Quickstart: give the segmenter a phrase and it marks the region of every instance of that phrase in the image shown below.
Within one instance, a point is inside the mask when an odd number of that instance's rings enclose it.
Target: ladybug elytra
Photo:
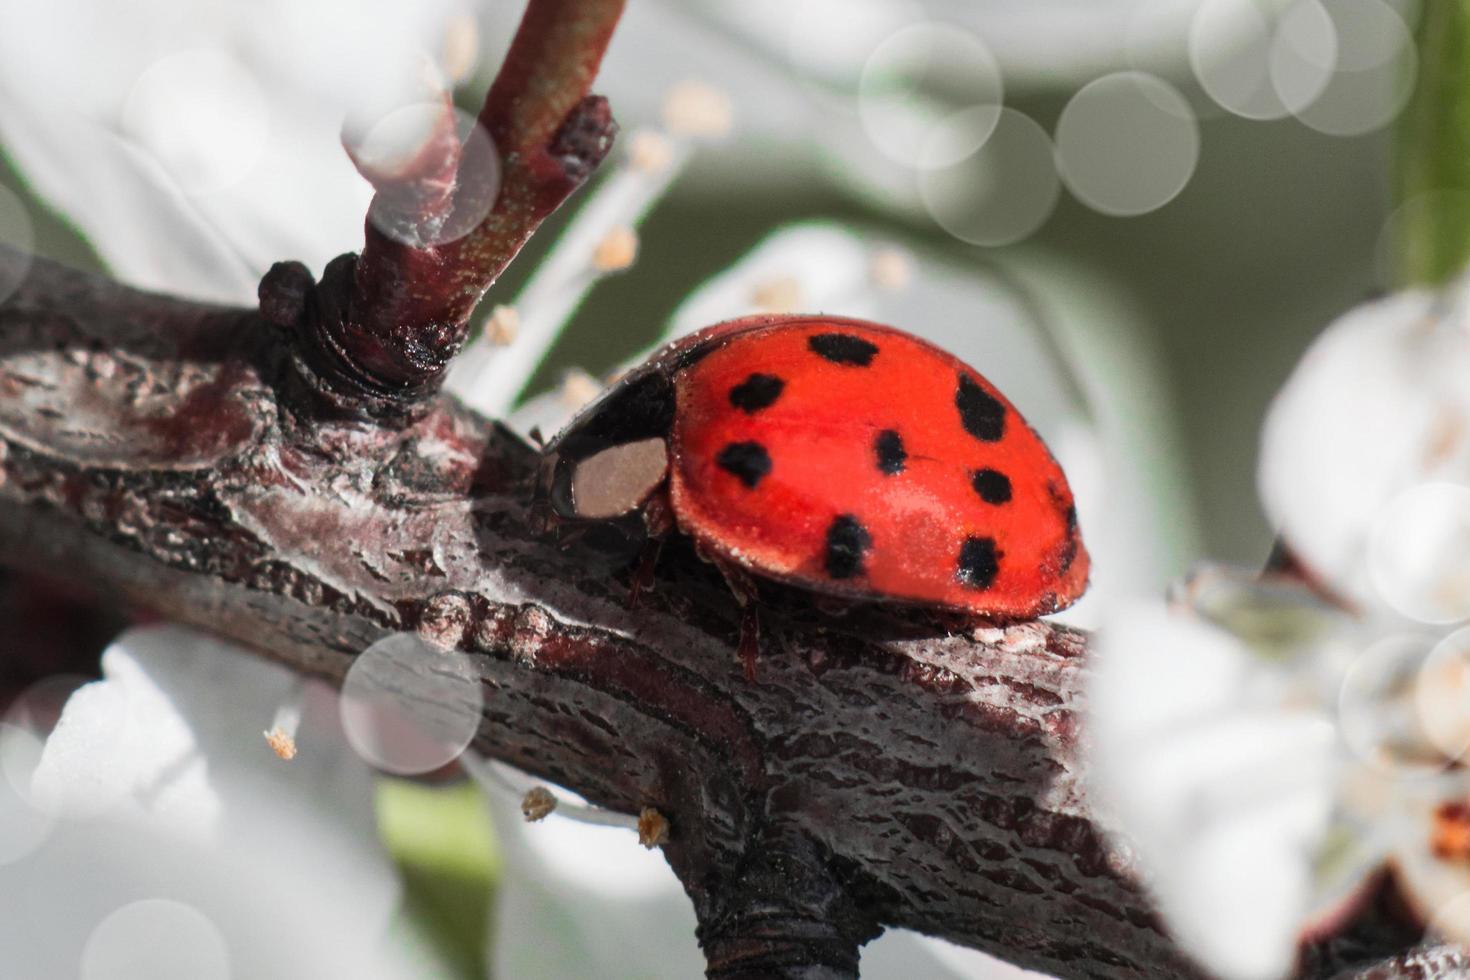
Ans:
[[[978,373],[945,351],[899,330],[863,321],[823,316],[760,316],[726,322],[670,343],[604,393],[545,447],[537,495],[555,522],[607,522],[656,537],[673,528],[693,538],[701,554],[719,564],[732,581],[748,574],[851,600],[916,603],[1001,621],[1031,618],[1069,606],[1085,590],[1090,560],[1080,538],[1071,489],[1050,451],[1010,403]]]

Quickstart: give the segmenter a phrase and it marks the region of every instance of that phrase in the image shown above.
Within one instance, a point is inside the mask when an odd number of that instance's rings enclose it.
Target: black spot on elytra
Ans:
[[[844,514],[835,518],[827,531],[824,557],[827,574],[834,579],[846,579],[861,574],[863,570],[863,560],[872,543],[868,530],[852,515]]]
[[[868,367],[879,350],[877,346],[857,336],[839,333],[812,335],[807,342],[811,350],[828,361],[849,366]]]
[[[990,504],[1003,504],[1012,500],[1012,486],[1008,477],[999,471],[985,467],[972,473],[972,487],[982,500]]]
[[[1048,481],[1047,490],[1052,503],[1065,525],[1065,537],[1058,550],[1055,562],[1058,576],[1065,575],[1074,563],[1080,549],[1080,537],[1076,507],[1063,486],[1054,481]]]
[[[749,489],[754,489],[772,469],[772,461],[767,451],[760,443],[751,441],[732,443],[725,446],[716,457],[717,464],[723,469],[735,476]]]
[[[983,441],[992,442],[1000,440],[1004,434],[1005,406],[965,374],[960,374],[955,399],[963,427],[974,437]]]
[[[1065,575],[1074,563],[1079,549],[1079,539],[1076,510],[1075,505],[1068,505],[1064,517],[1066,528],[1066,539],[1061,549],[1058,575]]]
[[[962,585],[975,590],[983,590],[992,586],[999,569],[999,556],[994,539],[990,537],[968,537],[962,545],[958,558],[956,578]]]
[[[753,414],[770,406],[778,399],[786,383],[780,378],[771,374],[753,373],[729,392],[729,400],[732,406],[748,414]]]
[[[894,475],[904,471],[907,455],[901,435],[895,430],[887,429],[878,433],[874,442],[874,448],[878,469],[886,475]]]

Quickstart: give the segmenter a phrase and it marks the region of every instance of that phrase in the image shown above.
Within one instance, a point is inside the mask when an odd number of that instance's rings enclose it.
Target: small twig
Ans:
[[[514,343],[504,348],[495,346],[488,337],[472,338],[450,370],[448,386],[466,404],[492,417],[502,417],[511,410],[565,324],[604,274],[593,260],[601,242],[620,229],[636,229],[693,156],[693,138],[679,134],[664,135],[649,131],[634,135],[633,147],[643,146],[642,158],[630,152],[621,166],[609,173],[584,199],[562,233],[555,249],[539,264],[516,298],[522,328]]]
[[[305,359],[309,379],[339,410],[382,417],[421,402],[436,389],[447,365],[463,343],[473,307],[542,221],[589,177],[609,150],[616,129],[605,99],[587,94],[623,7],[623,0],[531,0],[505,61],[489,93],[478,121],[491,141],[468,140],[461,153],[448,106],[419,154],[402,166],[384,171],[363,168],[377,190],[361,256],[344,256],[327,267],[313,307],[304,311],[310,348]],[[457,226],[486,215],[462,235]],[[262,304],[271,291],[263,283]]]
[[[434,102],[400,108],[406,128],[429,115],[427,131],[415,148],[391,146],[388,160],[374,156],[370,132],[360,139],[344,139],[344,146],[358,171],[372,184],[376,192],[368,213],[369,242],[375,230],[379,236],[386,233],[399,241],[421,247],[436,244],[452,209],[464,147],[457,129],[457,118],[449,92],[439,92]],[[398,156],[411,149],[406,161]],[[385,121],[391,128],[392,116]]]

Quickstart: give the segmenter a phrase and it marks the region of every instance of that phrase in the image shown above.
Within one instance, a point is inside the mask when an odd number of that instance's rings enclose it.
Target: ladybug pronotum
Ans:
[[[1012,405],[981,375],[947,352],[902,331],[863,321],[823,316],[760,316],[718,324],[666,346],[604,393],[545,447],[537,495],[552,522],[606,523],[656,537],[672,527],[693,538],[701,554],[718,563],[733,583],[749,575],[851,600],[920,604],[1002,621],[1032,618],[1069,606],[1085,590],[1090,562],[1078,530],[1072,493],[1056,459]]]

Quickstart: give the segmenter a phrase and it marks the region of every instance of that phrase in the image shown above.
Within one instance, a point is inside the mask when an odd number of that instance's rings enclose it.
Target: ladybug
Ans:
[[[1090,560],[1080,538],[1072,492],[1060,467],[1035,431],[984,377],[949,353],[898,329],[856,319],[798,315],[749,317],[719,324],[668,344],[612,386],[545,446],[537,482],[538,512],[544,525],[579,525],[613,531],[630,541],[657,540],[673,529],[691,537],[701,555],[719,565],[745,605],[750,627],[742,630],[741,653],[750,674],[754,651],[754,579],[768,579],[844,600],[918,604],[996,622],[1033,618],[1067,607],[1085,591]]]

